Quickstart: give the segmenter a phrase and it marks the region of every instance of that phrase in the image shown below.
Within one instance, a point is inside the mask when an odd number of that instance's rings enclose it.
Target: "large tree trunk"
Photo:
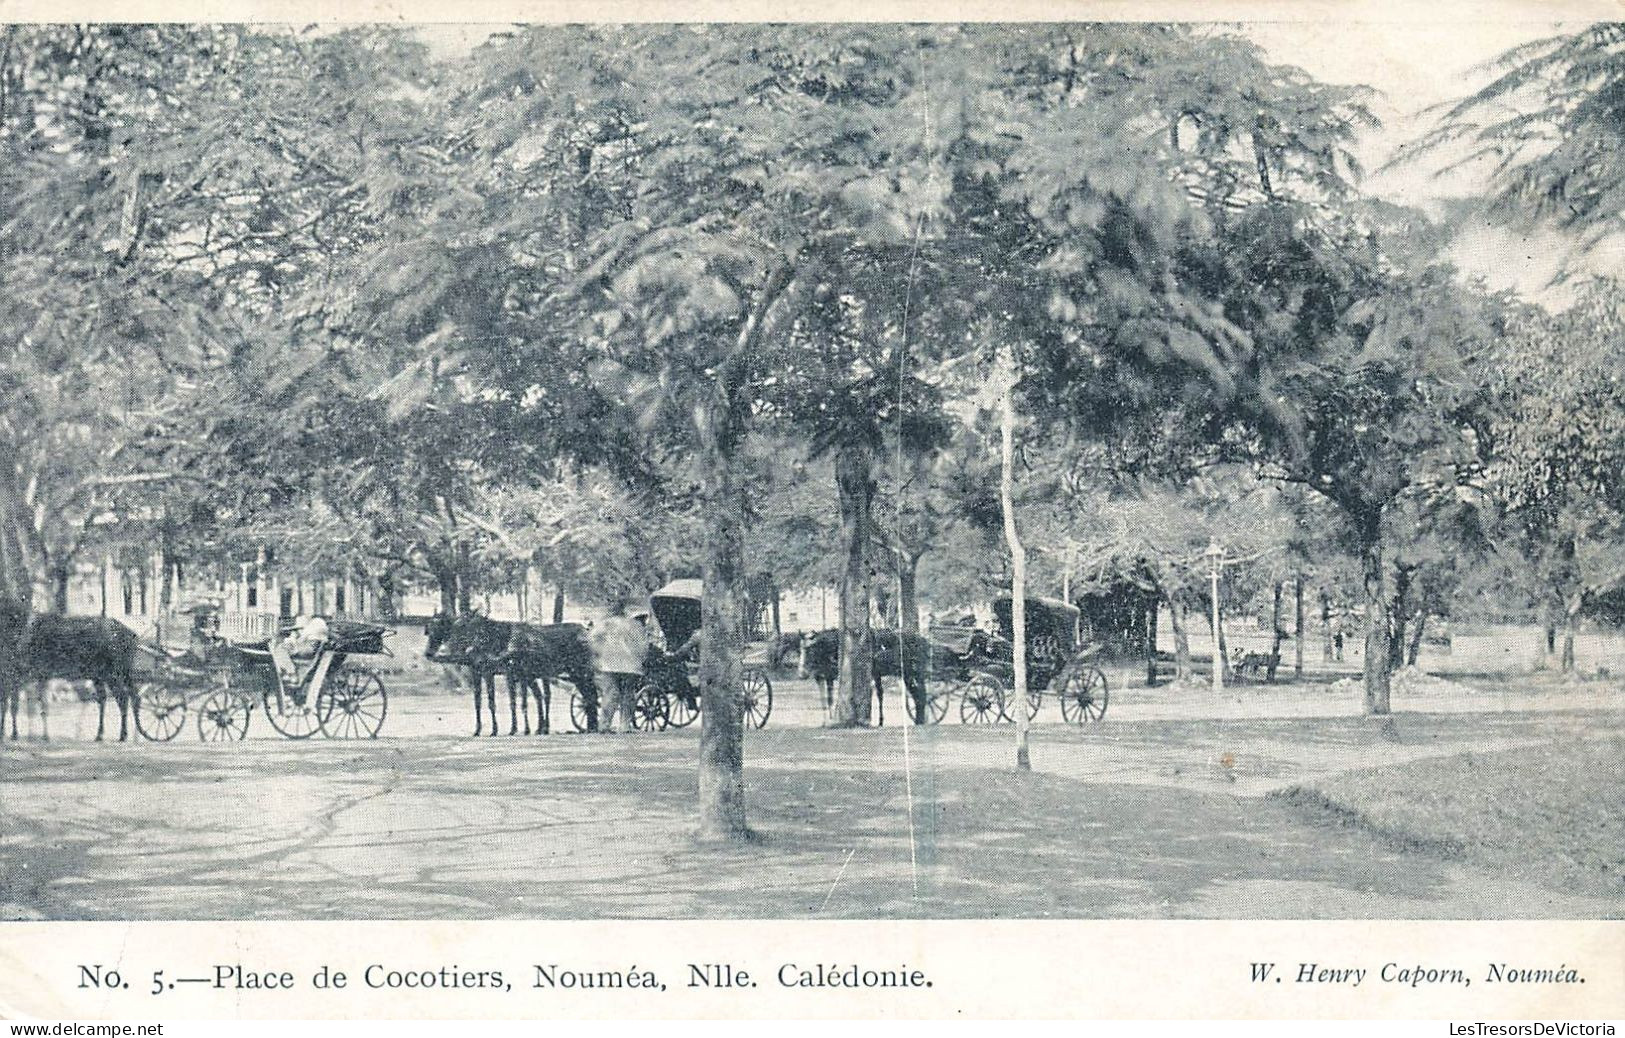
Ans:
[[[1026,701],[1027,681],[1025,600],[1026,596],[1026,557],[1017,526],[1014,508],[1014,427],[1015,423],[1014,388],[1016,377],[1013,360],[1007,348],[1001,357],[1001,464],[1000,497],[1004,532],[1011,559],[1012,626],[1014,689],[1010,707],[1016,730],[1016,766],[1018,770],[1030,770],[1029,728],[1030,722]]]
[[[1164,591],[1164,600],[1167,604],[1175,642],[1175,661],[1176,679],[1186,680],[1191,675],[1191,664],[1189,638],[1180,605],[1171,593]]]
[[[842,571],[840,581],[840,654],[834,726],[868,725],[872,716],[873,680],[870,633],[870,577],[867,558],[874,487],[869,452],[862,446],[843,446],[837,454],[835,467],[841,528]]]
[[[565,592],[562,586],[558,586],[555,590],[552,606],[552,623],[561,625],[564,621],[566,599]]]
[[[1389,648],[1388,600],[1383,588],[1384,560],[1379,528],[1367,530],[1365,545],[1362,550],[1363,579],[1367,614],[1366,623],[1364,670],[1364,692],[1366,713],[1374,715],[1390,714],[1390,688],[1391,658]]]
[[[701,711],[699,778],[699,835],[702,839],[738,841],[748,838],[743,783],[743,755],[742,662],[746,597],[742,494],[734,459],[743,430],[724,402],[715,402],[704,417],[700,448],[703,496],[705,550],[699,684]]]

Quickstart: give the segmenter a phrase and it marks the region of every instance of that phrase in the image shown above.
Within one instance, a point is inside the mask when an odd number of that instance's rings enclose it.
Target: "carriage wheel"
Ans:
[[[226,741],[238,741],[245,738],[251,716],[252,702],[247,696],[227,687],[215,687],[200,704],[197,725],[200,739],[205,742]]]
[[[670,721],[667,714],[669,704],[663,692],[651,685],[640,686],[634,695],[631,725],[634,730],[656,731],[665,729]]]
[[[1044,692],[1043,686],[1028,688],[1025,697],[1027,708],[1027,716],[1029,721],[1035,718],[1042,704]]]
[[[308,739],[320,729],[320,722],[317,712],[302,688],[296,691],[279,691],[273,688],[264,691],[262,698],[267,720],[277,732],[286,738],[295,739]]]
[[[180,691],[162,682],[148,682],[139,686],[136,691],[135,704],[135,724],[138,731],[148,740],[166,742],[174,739],[184,725],[187,706],[185,695]]]
[[[671,727],[680,728],[687,727],[699,717],[700,712],[699,693],[694,689],[681,689],[668,695],[663,690],[655,689],[668,700],[666,709],[668,722]],[[645,686],[652,688],[656,686]]]
[[[772,709],[772,690],[771,683],[765,674],[756,670],[749,670],[744,673],[741,683],[743,714],[752,726],[759,729],[765,726]]]
[[[1071,669],[1064,682],[1060,694],[1063,718],[1066,722],[1082,724],[1086,721],[1100,721],[1106,712],[1108,701],[1107,679],[1102,671],[1094,667]]]
[[[317,696],[316,711],[323,734],[331,738],[376,738],[387,714],[387,693],[380,677],[375,671],[360,667],[348,667],[332,677]]]
[[[939,682],[927,682],[925,700],[927,724],[938,724],[944,719],[948,711],[951,695],[949,686]],[[911,722],[919,723],[914,697],[908,693],[905,683],[903,695]]]
[[[573,688],[570,697],[570,717],[575,730],[580,733],[588,732],[588,717],[586,700],[579,688]]]
[[[961,698],[960,715],[962,724],[992,724],[1005,717],[1004,704],[1008,694],[1003,685],[991,676],[984,674],[977,674],[961,685]]]

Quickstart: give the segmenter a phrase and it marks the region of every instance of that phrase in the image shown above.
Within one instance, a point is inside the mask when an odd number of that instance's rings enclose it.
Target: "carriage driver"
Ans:
[[[272,656],[285,681],[292,682],[297,681],[298,673],[293,661],[295,657],[312,657],[330,637],[327,621],[319,615],[307,614],[297,618],[293,627],[285,638],[273,642],[271,646]]]
[[[611,613],[596,626],[591,637],[600,688],[604,690],[599,726],[600,731],[615,732],[617,716],[624,731],[633,727],[633,699],[642,679],[642,664],[648,645],[647,632],[642,624],[627,615],[628,602],[624,595],[616,601]]]

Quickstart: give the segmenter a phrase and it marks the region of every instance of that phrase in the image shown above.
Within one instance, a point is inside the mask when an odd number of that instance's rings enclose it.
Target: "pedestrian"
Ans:
[[[1335,660],[1339,662],[1343,661],[1344,657],[1344,634],[1340,627],[1334,633],[1334,644]]]
[[[627,615],[628,603],[624,597],[617,600],[610,615],[595,626],[591,635],[599,686],[603,691],[600,708],[599,731],[615,731],[618,717],[622,730],[631,730],[634,725],[633,711],[635,695],[642,682],[642,666],[647,647],[647,634],[644,625]]]

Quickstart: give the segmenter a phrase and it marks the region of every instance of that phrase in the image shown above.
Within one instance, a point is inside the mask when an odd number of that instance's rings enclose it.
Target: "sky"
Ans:
[[[1273,61],[1296,65],[1325,83],[1364,83],[1380,92],[1373,107],[1385,125],[1365,138],[1360,155],[1370,173],[1362,186],[1366,192],[1400,203],[1434,209],[1439,198],[1470,197],[1485,188],[1484,170],[1436,176],[1443,159],[1382,170],[1395,148],[1423,134],[1433,122],[1428,108],[1463,97],[1488,83],[1495,73],[1491,62],[1512,47],[1580,27],[1578,22],[1560,23],[1528,15],[1541,9],[1525,4],[1521,17],[1392,22],[1274,22],[1249,24],[1241,30],[1264,49]],[[1565,268],[1618,274],[1625,265],[1619,248],[1604,248],[1584,256],[1575,255],[1570,238],[1558,232],[1521,234],[1485,220],[1475,222],[1458,240],[1449,254],[1468,276],[1479,276],[1492,288],[1513,288],[1526,297],[1559,309],[1571,301],[1571,290],[1552,281]]]

